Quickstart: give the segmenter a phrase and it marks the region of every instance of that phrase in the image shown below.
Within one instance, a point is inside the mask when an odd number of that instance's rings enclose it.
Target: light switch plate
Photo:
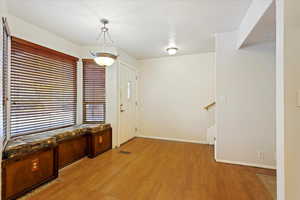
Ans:
[[[300,107],[300,90],[298,90],[297,93],[297,107]]]
[[[227,99],[226,96],[220,96],[219,98],[221,103],[226,104],[227,103]]]

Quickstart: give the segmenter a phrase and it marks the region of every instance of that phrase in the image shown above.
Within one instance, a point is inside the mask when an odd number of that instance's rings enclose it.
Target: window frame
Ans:
[[[10,61],[11,35],[7,20],[7,19],[8,18],[2,17],[2,28],[1,32],[3,38],[2,39],[1,47],[2,46],[1,66],[2,64],[1,75],[2,80],[1,83],[2,87],[1,88],[2,93],[1,97],[2,105],[1,113],[3,121],[1,125],[3,129],[2,136],[3,141],[2,142],[4,148],[11,136],[10,133]],[[7,54],[7,64],[6,73],[5,75],[4,66],[4,54]],[[7,49],[6,47],[7,52],[4,52],[5,38],[4,40],[5,36],[7,41]],[[7,98],[5,99],[4,95],[3,91],[5,90]],[[4,121],[6,121],[6,126],[4,129]],[[6,76],[6,81],[4,80],[4,76]],[[5,110],[5,116],[4,113],[4,108]],[[5,129],[5,134],[4,132]]]

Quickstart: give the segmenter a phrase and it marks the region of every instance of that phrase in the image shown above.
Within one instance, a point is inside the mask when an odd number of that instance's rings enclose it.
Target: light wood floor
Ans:
[[[85,158],[70,166],[62,170],[58,179],[42,189],[32,194],[26,199],[39,200],[150,200],[262,200],[271,200],[272,197],[263,184],[256,175],[256,173],[269,174],[274,174],[274,171],[226,164],[216,163],[213,158],[213,149],[207,145],[164,141],[147,139],[137,138],[122,146],[121,149],[132,152],[130,155],[120,154],[118,150],[113,150],[101,155],[94,159]]]

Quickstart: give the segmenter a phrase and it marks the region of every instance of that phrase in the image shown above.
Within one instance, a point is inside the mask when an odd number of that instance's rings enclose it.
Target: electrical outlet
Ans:
[[[262,151],[258,151],[257,154],[259,160],[264,160],[264,153]]]

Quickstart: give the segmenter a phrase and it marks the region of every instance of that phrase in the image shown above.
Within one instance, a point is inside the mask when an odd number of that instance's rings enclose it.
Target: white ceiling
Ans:
[[[165,48],[174,43],[179,49],[179,54],[187,54],[214,51],[214,40],[213,36],[215,33],[232,31],[237,29],[252,0],[22,0],[7,0],[9,12],[14,15],[56,34],[77,44],[84,46],[88,46],[95,45],[97,36],[99,33],[99,19],[104,17],[112,21],[109,25],[111,35],[117,46],[121,48],[134,57],[141,59],[166,56]]]

